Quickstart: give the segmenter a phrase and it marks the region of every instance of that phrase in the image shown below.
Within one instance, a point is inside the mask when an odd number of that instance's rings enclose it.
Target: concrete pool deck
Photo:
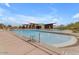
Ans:
[[[55,52],[49,53],[51,52],[44,51],[44,48],[39,48],[32,45],[24,41],[13,35],[11,35],[11,33],[5,31],[1,31],[0,34],[0,55],[43,55],[56,54]]]

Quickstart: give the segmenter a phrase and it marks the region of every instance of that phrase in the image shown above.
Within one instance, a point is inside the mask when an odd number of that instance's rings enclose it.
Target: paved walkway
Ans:
[[[48,53],[38,48],[37,48],[34,46],[28,43],[23,41],[23,40],[20,39],[15,36],[14,36],[7,32],[0,32],[0,54],[3,55],[3,54],[6,55],[6,54],[11,55],[25,55],[23,54],[28,55],[48,55]]]

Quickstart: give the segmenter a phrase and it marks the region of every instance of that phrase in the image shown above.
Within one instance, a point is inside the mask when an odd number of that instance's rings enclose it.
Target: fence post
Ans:
[[[40,31],[39,33],[39,44],[40,42]]]

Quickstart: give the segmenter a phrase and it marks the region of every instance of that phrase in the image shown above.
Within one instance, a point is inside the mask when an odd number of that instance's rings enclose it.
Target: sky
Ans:
[[[2,23],[8,25],[19,25],[23,24],[36,23],[42,23],[46,24],[51,23],[55,23],[57,25],[62,25],[60,24],[66,25],[70,23],[76,22],[79,21],[79,3],[0,3],[0,23]]]

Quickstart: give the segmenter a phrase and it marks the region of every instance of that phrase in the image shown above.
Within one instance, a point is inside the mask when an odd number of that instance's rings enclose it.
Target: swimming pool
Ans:
[[[46,31],[43,32],[39,30],[14,30],[12,31],[17,33],[16,34],[26,37],[31,38],[37,41],[39,41],[39,39],[41,43],[45,43],[49,45],[57,47],[61,47],[71,45],[77,42],[77,40],[74,36],[61,34],[54,33],[44,32]]]

